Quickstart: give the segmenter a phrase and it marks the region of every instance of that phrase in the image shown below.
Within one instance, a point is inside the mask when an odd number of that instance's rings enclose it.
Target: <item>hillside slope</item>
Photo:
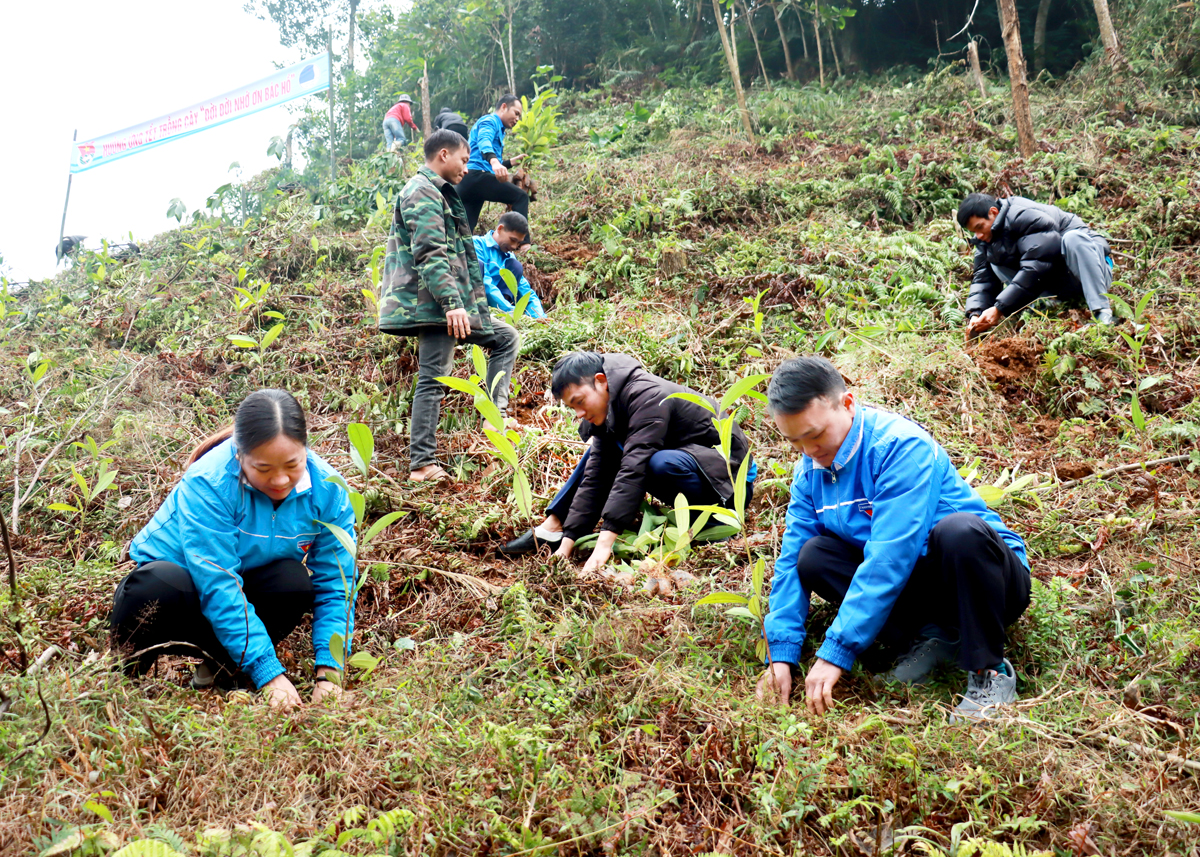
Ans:
[[[997,728],[948,728],[944,719],[962,678],[946,672],[933,686],[901,692],[856,666],[829,717],[754,704],[753,629],[695,601],[712,590],[749,591],[748,553],[775,556],[794,456],[749,398],[739,415],[761,462],[748,539],[699,546],[681,566],[698,579],[688,590],[647,595],[534,559],[506,562],[494,549],[525,527],[509,496],[509,475],[488,453],[468,399],[452,392],[444,405],[440,452],[462,481],[434,488],[405,485],[408,410],[416,371],[411,342],[378,335],[369,298],[384,237],[371,200],[413,168],[379,159],[357,167],[321,221],[303,193],[274,197],[263,216],[240,227],[211,220],[159,236],[136,261],[87,256],[64,275],[3,304],[4,505],[18,569],[17,598],[5,587],[0,686],[12,706],[0,720],[0,852],[27,853],[72,835],[126,842],[149,835],[208,854],[197,832],[256,824],[320,851],[338,839],[344,853],[519,854],[873,854],[893,839],[910,853],[950,853],[967,837],[1076,854],[1195,853],[1200,829],[1163,815],[1200,804],[1196,762],[1181,763],[1200,736],[1195,446],[1198,435],[1200,169],[1196,130],[1110,109],[1070,86],[1037,97],[1035,118],[1045,150],[1026,163],[1015,156],[1002,88],[983,101],[955,71],[929,76],[754,94],[763,147],[740,143],[725,93],[672,90],[649,99],[650,120],[626,119],[626,105],[575,96],[564,143],[541,169],[526,271],[552,308],[548,325],[525,325],[514,398],[523,468],[542,502],[568,473],[581,449],[570,412],[542,400],[553,358],[573,347],[632,353],[654,371],[714,395],[794,353],[827,352],[867,400],[918,419],[984,484],[1038,476],[999,501],[1002,514],[1030,544],[1035,602],[1012,631],[1022,704]],[[369,549],[356,644],[383,659],[340,706],[275,717],[255,700],[188,691],[191,665],[174,657],[136,684],[113,670],[105,619],[129,541],[167,494],[195,442],[229,422],[238,400],[260,386],[287,387],[308,409],[312,447],[349,476],[348,423],[372,427],[378,468],[364,486],[370,517],[407,510]],[[1038,314],[967,349],[960,333],[970,257],[949,215],[972,190],[1028,195],[1075,211],[1116,238],[1117,295],[1137,313],[1142,327],[1092,328],[1080,309]],[[309,643],[303,627],[284,647],[284,664],[304,675]],[[625,135],[598,151],[585,131],[620,122]],[[260,338],[278,322],[284,331],[267,349],[237,347],[229,335]],[[17,676],[21,660],[60,647],[40,674]],[[1109,474],[1122,465],[1180,457],[1176,463]],[[104,469],[118,471],[112,489],[90,496]],[[815,640],[834,613],[822,604],[812,618]]]

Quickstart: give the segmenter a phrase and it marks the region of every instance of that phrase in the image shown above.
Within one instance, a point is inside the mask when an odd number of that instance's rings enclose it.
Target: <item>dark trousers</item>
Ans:
[[[122,580],[115,591],[111,623],[113,647],[126,656],[152,647],[163,646],[143,654],[127,665],[131,672],[144,673],[159,655],[167,653],[207,657],[231,673],[239,671],[242,652],[226,652],[202,611],[199,594],[189,573],[185,568],[166,561],[155,561],[140,566]],[[308,570],[297,560],[284,559],[242,572],[244,593],[275,645],[287,637],[314,605],[314,594]],[[161,646],[166,643],[189,644]]]
[[[1003,660],[1007,626],[1016,620],[1030,604],[1030,572],[989,523],[972,513],[955,513],[943,519],[931,530],[927,555],[919,558],[906,585],[877,638],[885,646],[904,646],[931,623],[960,636],[959,665],[971,671],[994,667]],[[799,552],[798,571],[803,586],[832,604],[840,605],[863,558],[863,551],[833,535],[820,535],[809,540]]]
[[[468,172],[458,186],[457,191],[465,206],[471,231],[474,231],[484,203],[490,201],[512,206],[513,211],[517,212],[528,218],[529,208],[529,198],[527,192],[510,182],[500,182],[492,172],[484,170],[473,170]]]
[[[682,492],[692,505],[721,504],[721,500],[704,475],[697,460],[688,453],[677,450],[659,450],[650,458],[645,485],[647,492],[666,505],[673,506],[676,496]],[[582,481],[591,451],[590,444],[579,463],[549,505],[547,512],[562,521],[566,521],[577,490]],[[747,506],[753,495],[753,484],[748,482],[746,497]],[[615,477],[617,468],[613,468],[611,474],[605,474],[609,488]]]

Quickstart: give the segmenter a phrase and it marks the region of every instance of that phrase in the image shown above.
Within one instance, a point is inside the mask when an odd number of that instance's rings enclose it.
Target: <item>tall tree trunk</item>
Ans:
[[[723,17],[718,0],[711,0],[724,54],[732,77],[740,114],[743,124],[749,139],[752,144],[756,143],[735,57],[730,41],[730,35],[726,32]]]
[[[830,27],[826,30],[831,48],[831,52],[834,58],[836,71],[839,79],[842,75],[842,71],[840,63],[840,59],[837,52],[834,36],[834,31],[832,27]]]
[[[1036,148],[1029,102],[1029,92],[1022,46],[1020,38],[1020,29],[1015,0],[997,0],[1001,12],[1002,32],[1006,49],[1018,137],[1019,147],[1023,156],[1027,158],[1031,157]]]
[[[813,25],[819,65],[819,77],[820,85],[823,89],[825,85],[825,80],[823,58],[823,51],[821,43],[819,7],[819,0],[816,0],[814,7]]]
[[[1115,30],[1109,13],[1108,0],[1093,0],[1094,6],[1099,24],[1101,37],[1109,64],[1114,70],[1119,70],[1125,67],[1126,63],[1120,50]]]
[[[971,72],[983,98],[987,98],[987,90],[985,80],[981,69],[977,41],[973,39],[968,44],[968,53]]]
[[[347,66],[346,81],[348,85],[353,86],[355,43],[355,14],[359,0],[349,0],[349,33],[347,49]],[[348,127],[347,138],[347,155],[349,160],[353,161],[353,134],[354,110],[356,99],[355,92],[351,90],[348,97],[347,106]]]
[[[807,24],[802,14],[798,5],[791,5],[794,10],[800,26],[800,31],[802,42],[804,59],[809,59],[809,52],[806,35],[806,28]]]
[[[1040,0],[1035,24],[1033,44],[1034,48],[1034,56],[1033,73],[1035,80],[1045,68],[1045,52],[1046,30],[1047,21],[1051,0]]]
[[[757,10],[757,3],[753,11],[750,10],[748,4],[751,0],[742,0],[744,8],[747,14],[747,25],[752,37],[760,72],[762,74],[767,91],[772,91],[772,85],[763,61],[759,41],[754,26],[754,16]]]
[[[431,110],[429,88],[428,67],[427,60],[423,60],[423,75],[420,83],[422,107],[422,132],[424,137],[428,138],[432,134],[431,119]]]
[[[780,37],[786,65],[788,79],[794,81],[796,77],[787,37],[778,11],[778,3],[771,3],[771,8],[776,22]]]
[[[510,92],[514,94],[516,90],[515,81],[515,66],[513,54],[513,19],[515,11],[515,2],[511,0],[507,6],[508,40],[508,75]]]
[[[356,8],[361,0],[349,0],[349,31],[348,48],[347,52],[348,56],[348,64],[353,70],[355,59],[355,36]]]

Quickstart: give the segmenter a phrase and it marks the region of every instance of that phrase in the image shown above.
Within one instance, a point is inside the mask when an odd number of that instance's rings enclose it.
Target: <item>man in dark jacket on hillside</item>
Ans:
[[[569,478],[549,505],[547,518],[537,527],[501,548],[504,554],[521,555],[547,545],[557,547],[556,556],[569,558],[578,539],[592,532],[598,520],[603,519],[597,544],[583,571],[598,571],[608,560],[617,537],[631,525],[647,492],[670,505],[681,492],[692,505],[731,505],[734,493],[726,463],[718,447],[720,440],[710,412],[693,402],[666,398],[674,393],[698,393],[647,372],[633,356],[575,351],[558,360],[551,377],[551,391],[556,398],[574,409],[580,420],[580,437],[591,444]],[[731,465],[735,476],[749,453],[749,442],[739,426],[733,425]],[[757,468],[751,459],[746,476],[746,497],[750,499]]]
[[[465,122],[460,114],[454,111],[449,107],[442,107],[439,112],[435,117],[432,124],[434,130],[452,130],[465,138],[469,135],[469,130]]]
[[[441,401],[447,388],[436,379],[452,373],[455,344],[462,343],[478,344],[489,353],[486,383],[494,402],[504,414],[519,342],[516,329],[491,317],[481,272],[464,207],[455,189],[465,173],[470,151],[465,140],[452,130],[438,130],[427,138],[424,145],[426,163],[398,194],[385,265],[385,276],[379,308],[379,329],[388,334],[418,337],[418,379],[412,407],[410,463],[410,480],[439,481],[449,477],[436,461],[436,435]]]
[[[960,225],[975,236],[974,272],[966,308],[969,338],[981,334],[1042,296],[1052,296],[1062,300],[1083,299],[1100,324],[1114,323],[1107,295],[1112,285],[1112,271],[1107,240],[1087,226],[1077,215],[1020,197],[1001,199],[973,192],[959,206],[957,218]]]

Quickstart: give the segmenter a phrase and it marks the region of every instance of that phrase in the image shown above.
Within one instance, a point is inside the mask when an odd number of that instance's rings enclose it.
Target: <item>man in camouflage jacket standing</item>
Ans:
[[[424,144],[426,163],[398,194],[389,240],[379,318],[380,331],[395,335],[417,337],[419,367],[410,428],[410,479],[416,481],[441,480],[449,477],[436,461],[436,431],[446,387],[435,379],[452,374],[455,344],[477,344],[489,353],[486,384],[502,414],[506,409],[513,368],[518,350],[518,333],[513,327],[491,317],[464,206],[455,188],[465,174],[470,150],[462,136],[448,129],[433,132]]]

